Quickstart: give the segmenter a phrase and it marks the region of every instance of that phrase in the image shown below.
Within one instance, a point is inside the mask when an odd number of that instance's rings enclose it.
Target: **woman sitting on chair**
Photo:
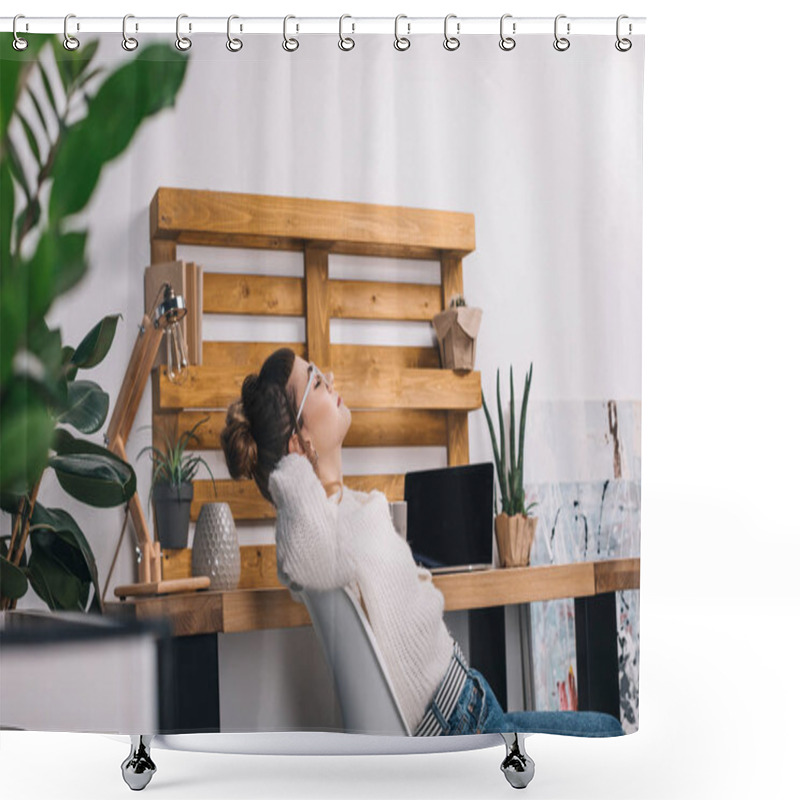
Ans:
[[[277,507],[276,550],[279,579],[291,589],[329,590],[349,585],[361,599],[403,712],[413,735],[441,735],[498,732],[539,732],[591,736],[622,735],[620,722],[610,715],[594,712],[504,712],[482,673],[469,667],[444,622],[444,597],[432,583],[430,571],[416,565],[408,544],[394,529],[386,496],[376,489],[368,493],[348,489],[342,482],[342,444],[351,423],[351,412],[335,390],[333,373],[326,374],[285,347],[267,357],[258,375],[252,373],[243,381],[241,398],[229,407],[221,440],[229,472],[234,479],[253,477],[262,495]]]

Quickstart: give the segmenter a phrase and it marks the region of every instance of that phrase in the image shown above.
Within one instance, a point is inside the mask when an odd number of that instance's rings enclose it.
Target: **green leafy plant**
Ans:
[[[137,489],[132,467],[103,446],[72,436],[62,424],[88,435],[101,429],[108,413],[109,397],[95,382],[77,378],[79,370],[88,370],[102,362],[111,347],[119,315],[104,316],[75,348],[62,344],[61,330],[51,329],[44,318],[56,299],[76,286],[88,270],[87,251],[88,232],[73,217],[87,207],[105,165],[123,153],[143,120],[174,104],[186,71],[187,57],[166,44],[151,45],[107,75],[92,65],[99,42],[87,41],[74,51],[65,51],[56,35],[28,35],[28,49],[18,52],[12,46],[12,33],[0,33],[2,65],[0,72],[0,507],[11,515],[11,534],[0,537],[0,608],[13,608],[30,584],[51,609],[85,610],[92,585],[95,593],[89,611],[102,612],[96,565],[90,546],[75,520],[64,509],[48,509],[36,501],[44,470],[51,468],[64,491],[84,503],[101,509],[125,504]]]
[[[499,451],[494,426],[482,391],[482,406],[488,423],[499,484],[501,493],[502,511],[510,516],[517,514],[527,516],[529,512],[538,503],[532,502],[526,506],[523,482],[525,427],[528,401],[532,375],[532,363],[525,380],[519,428],[519,439],[517,443],[515,433],[515,404],[513,368],[509,369],[510,377],[509,457],[506,461],[506,439],[500,388],[499,368],[497,372],[496,388],[499,423],[500,445]]]
[[[198,427],[208,421],[210,417],[205,417],[197,422],[192,428],[183,432],[175,442],[162,433],[165,444],[163,449],[152,446],[146,446],[137,454],[137,460],[146,452],[150,452],[151,459],[155,466],[149,500],[151,500],[153,488],[157,483],[166,483],[179,488],[183,484],[192,482],[201,463],[205,467],[211,478],[216,496],[216,484],[212,473],[208,465],[202,457],[195,455],[187,455],[185,451],[191,442],[199,443],[199,439],[195,433]]]

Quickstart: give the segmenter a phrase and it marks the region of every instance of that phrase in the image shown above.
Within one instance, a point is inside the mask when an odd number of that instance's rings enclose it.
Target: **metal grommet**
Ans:
[[[138,46],[138,40],[133,37],[129,37],[126,30],[127,20],[135,16],[131,14],[127,14],[123,17],[122,28],[122,42],[121,44],[122,48],[129,52],[135,50]],[[136,27],[138,31],[138,25]]]
[[[68,22],[70,18],[75,18],[76,14],[66,14],[64,21],[64,37],[63,44],[64,48],[70,51],[76,50],[80,46],[80,41],[68,33]]]
[[[292,52],[298,49],[299,45],[299,41],[295,38],[287,38],[287,24],[289,19],[297,19],[292,15],[288,15],[284,18],[283,35],[284,40],[282,44],[283,49],[288,52]]]
[[[615,48],[621,52],[626,52],[630,50],[632,46],[632,43],[630,39],[620,37],[620,23],[622,19],[628,19],[628,15],[619,15],[616,21],[616,37]],[[632,26],[629,22],[628,27],[629,36],[632,32]]]
[[[343,21],[347,18],[352,19],[351,15],[345,14],[339,18],[339,40],[338,45],[341,50],[345,51],[349,51],[353,49],[355,45],[355,41],[350,37],[343,37]],[[355,32],[355,24],[352,22],[352,32]]]
[[[17,33],[17,19],[25,19],[24,15],[19,14],[14,16],[12,25],[13,39],[12,44],[15,50],[22,51],[26,49],[29,44],[27,40],[19,37]],[[26,24],[26,31],[27,29],[27,22]]]
[[[444,24],[444,37],[443,46],[449,51],[454,51],[458,49],[460,45],[460,40],[456,37],[452,37],[448,35],[448,23],[451,18],[456,18],[456,14],[449,14],[445,17]],[[457,23],[456,30],[457,34],[460,33],[460,23]]]
[[[231,20],[240,18],[236,15],[229,15],[227,23],[227,38],[226,47],[231,52],[237,52],[242,49],[243,45],[242,40],[231,36]],[[242,26],[240,26],[240,31],[242,30]]]
[[[402,18],[407,19],[406,15],[402,14],[395,17],[395,36],[394,47],[399,51],[404,51],[409,49],[411,45],[410,39],[406,37],[399,37],[399,20]],[[410,23],[407,23],[408,32],[406,33],[410,34]]]
[[[500,20],[500,38],[499,47],[505,51],[510,51],[516,46],[516,42],[514,38],[504,35],[504,24],[505,20],[513,16],[510,14],[504,14]],[[516,34],[516,27],[515,23],[512,23],[512,32]]]
[[[176,19],[176,39],[175,44],[176,48],[182,51],[186,51],[192,46],[192,42],[190,38],[182,36],[180,32],[180,22],[182,18],[188,18],[188,14],[179,14]],[[191,31],[191,22],[188,29]]]
[[[554,26],[554,32],[555,40],[553,44],[555,49],[561,52],[566,51],[570,46],[570,41],[565,37],[560,37],[558,31],[558,23],[560,19],[565,19],[568,17],[564,14],[560,14],[555,17]],[[570,32],[570,24],[568,21],[567,26],[567,36]]]

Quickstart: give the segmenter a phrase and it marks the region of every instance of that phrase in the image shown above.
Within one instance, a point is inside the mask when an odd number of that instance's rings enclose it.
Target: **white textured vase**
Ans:
[[[226,502],[212,502],[202,505],[196,524],[192,549],[191,563],[193,576],[208,576],[210,580],[209,590],[235,590],[238,586],[241,570],[241,562],[238,537],[230,507]]]

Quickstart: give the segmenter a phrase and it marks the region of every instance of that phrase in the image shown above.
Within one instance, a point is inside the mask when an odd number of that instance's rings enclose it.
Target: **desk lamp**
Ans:
[[[170,381],[183,384],[188,374],[188,359],[180,322],[187,312],[183,297],[176,294],[170,283],[163,283],[159,289],[152,307],[143,317],[139,327],[139,335],[135,343],[105,438],[106,446],[121,458],[127,461],[125,446],[148,379],[159,350],[162,339],[166,334],[167,354],[166,374]],[[115,587],[114,594],[119,597],[183,591],[209,587],[211,581],[207,576],[163,581],[162,574],[160,542],[151,540],[143,509],[137,491],[128,502],[128,509],[132,519],[137,541],[138,583]]]

